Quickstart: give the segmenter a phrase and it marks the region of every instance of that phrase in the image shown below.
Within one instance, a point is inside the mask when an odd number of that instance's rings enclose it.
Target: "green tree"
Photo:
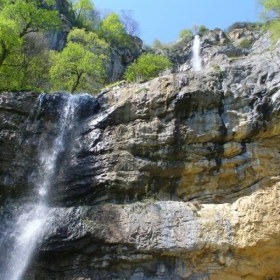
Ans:
[[[56,29],[60,26],[60,22],[57,11],[51,11],[47,9],[43,8],[42,1],[36,0],[2,0],[0,8],[0,43],[1,47],[0,54],[0,68],[8,55],[20,48],[23,42],[24,37],[29,33],[47,30],[52,29]],[[49,0],[45,2],[48,4],[53,4],[53,1]]]
[[[157,49],[155,50],[163,49],[164,48],[164,44],[158,39],[154,39],[152,46],[152,48]]]
[[[264,18],[267,22],[265,28],[270,31],[271,37],[273,41],[277,40],[280,36],[280,0],[260,0],[260,2],[264,9],[263,14],[262,14]]]
[[[126,33],[125,28],[121,21],[119,17],[116,13],[110,13],[101,23],[98,33],[101,37],[105,39],[107,43],[121,47],[128,43],[128,37]]]
[[[52,87],[53,90],[65,90],[71,92],[71,93],[84,91],[93,92],[103,83],[104,79],[106,61],[108,57],[108,46],[104,40],[98,38],[96,34],[92,32],[87,32],[83,29],[74,29],[69,34],[67,40],[68,41],[66,47],[60,52],[52,52],[51,58],[52,64],[50,71],[50,75]]]
[[[43,89],[47,91],[49,88],[49,77],[48,73],[49,63],[49,52],[48,47],[47,40],[42,34],[38,33],[29,33],[26,37],[21,49],[16,53],[8,57],[4,64],[0,69],[1,72],[0,77],[0,82],[1,88],[10,88],[17,89],[30,88],[34,87]]]
[[[166,69],[171,66],[171,65],[170,61],[166,58],[161,56],[149,53],[145,53],[147,54],[142,54],[139,58],[128,67],[125,73],[125,79],[128,81],[137,81],[137,82],[150,79],[156,77],[160,74],[160,72]]]
[[[201,25],[199,28],[199,33],[202,35],[206,33],[209,29],[208,28],[207,29],[205,25]]]
[[[278,0],[261,0],[260,2],[264,9],[265,14],[266,13],[270,13],[270,16],[274,17],[275,16],[279,16],[280,14],[280,1]],[[275,13],[274,15],[272,14]]]
[[[185,38],[191,38],[193,35],[192,31],[189,29],[184,29],[180,31],[179,37],[180,39]]]
[[[4,17],[4,16],[0,14],[0,70],[4,62],[10,54],[16,52],[22,45],[23,41],[22,37],[19,36],[19,28],[18,24],[14,21]]]
[[[53,5],[55,1],[49,0],[44,1],[38,0],[0,0],[0,88],[11,87],[15,88],[20,85],[19,78],[20,69],[22,68],[20,55],[23,54],[23,48],[29,35],[37,33],[41,31],[58,29],[60,27],[61,23],[57,12],[48,9],[49,5]]]
[[[94,30],[95,22],[94,4],[90,1],[92,0],[79,0],[75,2],[74,1],[72,10],[73,9],[75,16],[75,18],[79,27],[83,27],[87,29],[88,30]]]
[[[241,48],[245,48],[246,49],[251,48],[252,44],[252,43],[249,39],[245,38],[239,43],[239,45]]]

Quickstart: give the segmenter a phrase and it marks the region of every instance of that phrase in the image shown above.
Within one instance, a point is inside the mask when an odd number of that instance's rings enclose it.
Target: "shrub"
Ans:
[[[137,82],[150,79],[158,76],[160,72],[167,68],[171,66],[171,65],[170,61],[166,58],[161,56],[149,53],[145,53],[147,54],[143,54],[134,62],[128,67],[125,73],[125,79],[128,81],[132,81]]]
[[[179,37],[180,39],[185,38],[191,38],[193,35],[192,31],[189,29],[184,29],[180,31]]]
[[[119,16],[115,13],[111,13],[101,22],[100,27],[98,31],[98,35],[102,38],[104,38],[107,43],[111,45],[114,45],[118,47],[123,47],[129,43],[130,38],[126,33],[125,28],[121,21]]]
[[[251,47],[252,44],[250,40],[246,38],[242,40],[239,44],[240,47],[243,48],[247,49]]]
[[[203,35],[204,34],[210,29],[207,28],[203,25],[202,24],[199,28],[199,34]]]
[[[249,30],[256,30],[261,29],[262,25],[262,23],[258,22],[250,23],[252,22],[235,22],[226,29],[226,33],[229,33],[235,29],[245,28]]]
[[[50,75],[52,87],[52,90],[65,90],[72,93],[85,91],[89,92],[93,92],[99,88],[103,82],[105,71],[105,67],[108,57],[108,45],[93,32],[87,32],[83,29],[74,29],[68,34],[67,41],[68,41],[66,47],[60,52],[53,51],[51,54],[51,61],[52,65],[50,71]]]

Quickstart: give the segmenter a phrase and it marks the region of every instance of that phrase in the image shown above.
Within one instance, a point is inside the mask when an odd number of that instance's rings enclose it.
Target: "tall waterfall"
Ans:
[[[197,34],[194,39],[192,50],[193,57],[192,61],[193,67],[193,71],[200,71],[202,67],[201,63],[200,48],[200,38]]]
[[[51,199],[49,194],[54,180],[59,155],[63,152],[66,144],[70,141],[69,136],[75,129],[75,118],[79,118],[82,113],[78,112],[81,101],[85,95],[71,96],[67,94],[57,94],[57,96],[46,98],[59,99],[61,104],[60,110],[56,110],[54,123],[51,129],[40,136],[39,147],[39,160],[38,167],[31,183],[34,190],[30,199],[31,203],[26,204],[21,207],[22,211],[18,216],[12,232],[7,239],[13,242],[12,247],[4,268],[0,275],[1,280],[20,280],[22,277],[35,251],[39,239],[44,235],[48,221],[51,221],[50,209],[48,204]],[[43,94],[40,99],[39,111],[43,101],[46,97]],[[47,106],[51,107],[49,103]]]

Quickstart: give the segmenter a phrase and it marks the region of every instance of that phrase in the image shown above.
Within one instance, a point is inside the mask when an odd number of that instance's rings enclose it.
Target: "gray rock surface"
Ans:
[[[143,51],[142,48],[143,43],[141,39],[135,36],[131,36],[132,43],[131,46],[127,46],[127,48],[120,48],[112,47],[111,49],[111,53],[108,65],[107,66],[107,75],[109,82],[109,83],[113,83],[117,81],[122,79],[126,69],[131,63],[141,55]]]
[[[29,121],[29,116],[33,115],[33,108],[37,98],[38,98],[38,93],[34,92],[26,92],[24,93],[20,92],[12,93],[8,92],[0,93],[0,145],[1,143],[0,156],[1,159],[0,164],[0,183],[1,189],[0,200],[4,199],[6,191],[11,191],[5,188],[5,184],[7,183],[7,179],[6,175],[8,170],[12,164],[15,158],[24,138],[26,134],[26,129],[28,125]]]
[[[279,177],[280,125],[279,121],[280,97],[279,46],[273,50],[260,53],[246,53],[243,57],[232,60],[224,60],[216,67],[210,67],[197,72],[184,72],[163,76],[141,84],[122,84],[104,90],[97,98],[99,105],[90,98],[79,110],[80,120],[71,136],[74,144],[68,145],[60,156],[49,207],[49,218],[46,222],[46,234],[39,242],[38,251],[26,272],[26,279],[88,280],[103,279],[280,279],[279,262],[280,257],[279,244],[280,227],[279,216],[280,181]],[[8,221],[13,213],[17,212],[22,201],[28,201],[27,192],[34,168],[38,162],[38,139],[55,136],[52,129],[65,97],[63,93],[41,97],[44,102],[35,101],[35,93],[2,93],[0,97],[1,121],[1,154],[4,160],[1,164],[1,224]],[[87,107],[89,103],[100,107],[98,112]],[[0,232],[2,239],[5,230],[1,225]],[[215,31],[220,39],[222,33]]]
[[[227,34],[218,28],[204,32],[203,34],[199,34],[201,43],[201,56],[203,68],[211,68],[241,57],[247,56],[250,52],[260,52],[268,48],[269,44],[268,35],[262,36],[259,30],[250,30],[245,27],[243,28],[237,28],[233,30],[228,34]],[[193,57],[192,52],[193,38],[186,38],[180,40],[170,47],[163,50],[160,53],[170,59],[173,64],[172,72],[184,72],[192,70],[192,61]],[[242,47],[242,41],[246,40],[250,46],[249,48]]]

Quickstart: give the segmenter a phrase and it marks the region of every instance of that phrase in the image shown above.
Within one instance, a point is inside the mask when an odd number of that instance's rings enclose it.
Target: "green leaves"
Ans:
[[[107,57],[108,45],[102,40],[97,37],[97,35],[92,32],[87,32],[82,29],[75,29],[69,33],[67,46],[60,52],[53,52],[51,57],[52,65],[50,72],[50,76],[53,90],[64,90],[69,91],[72,93],[82,91],[94,92],[104,77],[105,73],[105,65]]]
[[[54,1],[50,0],[45,1],[37,0],[0,0],[0,88],[5,88],[7,85],[14,88],[22,86],[22,80],[27,80],[22,70],[30,71],[27,67],[35,67],[35,65],[31,66],[31,64],[26,63],[26,57],[23,51],[28,39],[28,35],[32,35],[41,31],[52,29],[52,30],[60,28],[61,23],[57,12],[55,11],[48,10],[46,6],[48,4],[54,4]]]
[[[274,41],[278,40],[280,36],[280,0],[260,0],[260,3],[263,5],[264,9],[263,16],[267,21],[267,25],[266,23],[265,29],[269,30],[271,35],[271,39]]]
[[[280,1],[278,0],[262,0],[260,1],[264,8],[264,12],[271,12],[271,11],[275,12],[279,17],[280,13]]]
[[[73,12],[74,10],[76,20],[78,21],[81,26],[85,27],[89,30],[91,30],[92,29],[94,24],[93,22],[94,18],[93,19],[94,6],[91,0],[79,0],[74,4],[73,8]]]
[[[192,38],[193,34],[191,30],[189,29],[184,29],[180,31],[179,38]]]
[[[18,36],[19,32],[19,27],[16,22],[13,21],[4,17],[0,13],[0,57],[5,56],[4,54],[5,52],[9,52],[9,53],[17,49],[22,43],[22,39]],[[1,62],[0,65],[1,67]]]
[[[167,58],[149,53],[148,53],[141,55],[138,59],[138,60],[128,67],[125,73],[125,77],[127,81],[137,81],[137,82],[150,79],[156,77],[160,74],[160,72],[171,66],[170,62]]]
[[[4,5],[1,11],[1,15],[7,19],[12,20],[18,26],[19,30],[19,36],[22,37],[31,32],[36,32],[41,30],[57,29],[61,25],[57,11],[52,11],[38,7],[40,6],[37,5],[42,4],[38,1],[28,1],[16,0],[5,5]]]
[[[125,44],[128,38],[123,24],[122,24],[120,19],[118,15],[115,13],[111,13],[102,21],[98,34],[103,38],[109,43],[113,45],[122,46]]]

